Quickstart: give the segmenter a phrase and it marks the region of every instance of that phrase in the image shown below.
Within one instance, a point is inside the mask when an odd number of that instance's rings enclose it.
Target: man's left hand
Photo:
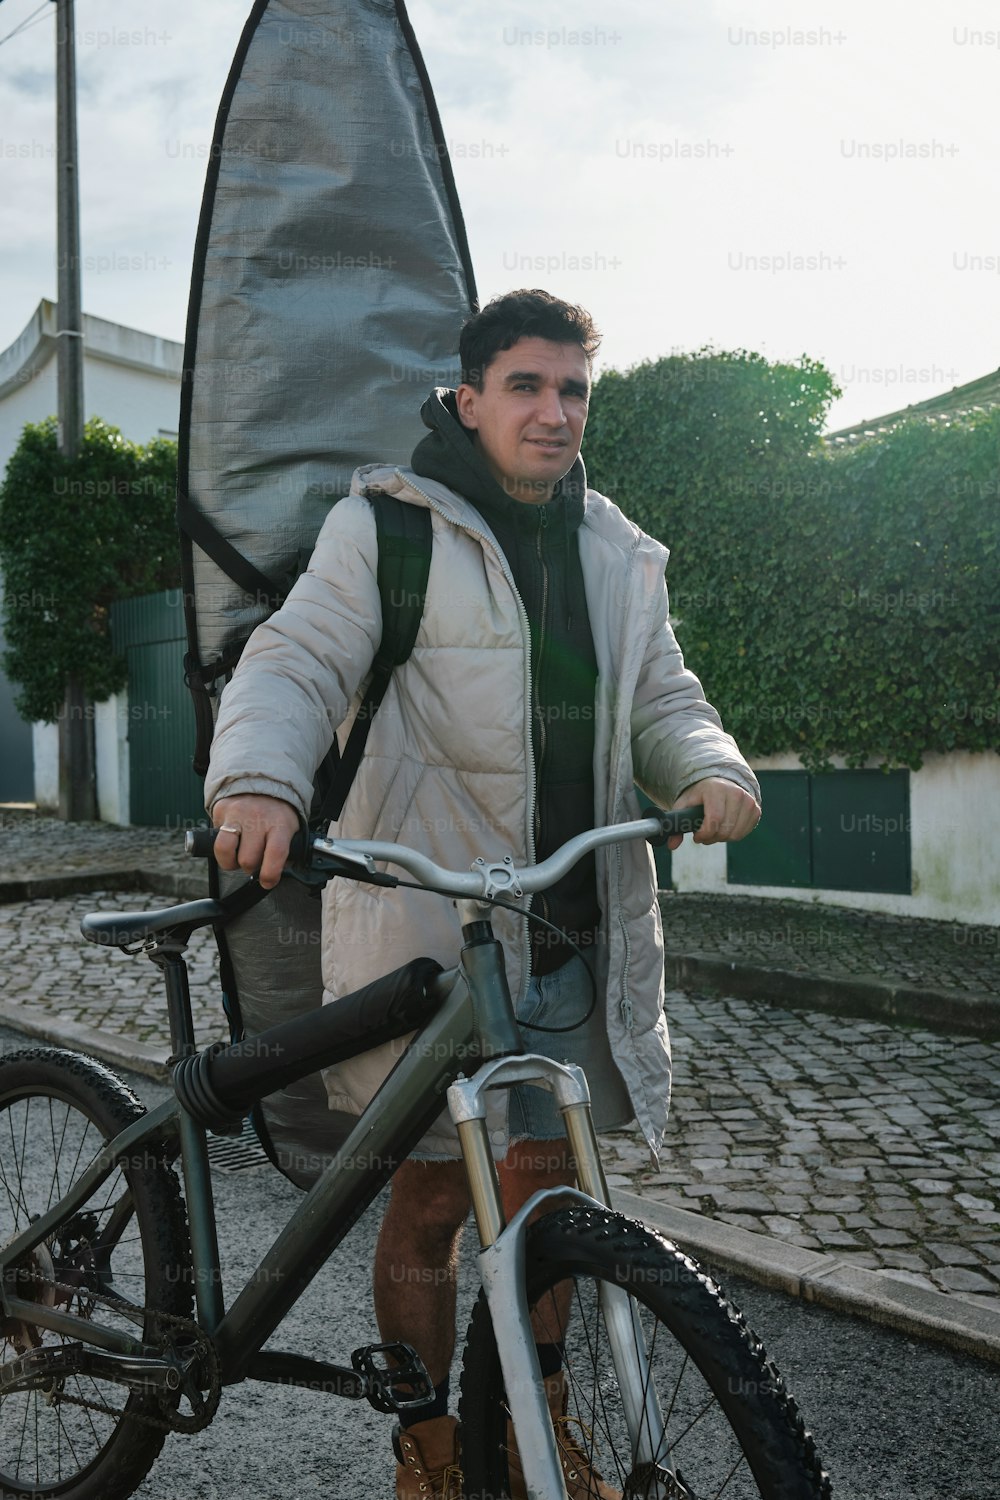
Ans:
[[[734,782],[718,777],[709,777],[687,788],[673,804],[671,811],[701,804],[704,809],[704,821],[693,837],[695,843],[705,844],[738,841],[754,830],[761,817],[761,809],[754,797]],[[684,835],[674,835],[668,841],[668,847],[674,851],[681,843]]]

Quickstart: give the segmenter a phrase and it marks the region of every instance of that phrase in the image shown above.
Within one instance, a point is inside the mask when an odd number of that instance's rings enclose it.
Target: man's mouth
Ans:
[[[545,450],[556,451],[563,449],[567,446],[566,441],[555,439],[551,440],[539,439],[528,439],[526,441]]]

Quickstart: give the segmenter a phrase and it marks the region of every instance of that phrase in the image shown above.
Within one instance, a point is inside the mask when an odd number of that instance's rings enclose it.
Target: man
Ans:
[[[462,869],[477,855],[534,862],[583,829],[636,816],[635,781],[663,806],[705,805],[700,844],[743,838],[759,820],[758,783],[683,662],[666,616],[665,550],[587,485],[580,453],[598,336],[588,314],[538,290],[499,297],[467,322],[461,337],[462,381],[456,392],[435,391],[421,409],[429,434],[415,448],[410,471],[372,465],[357,471],[350,495],[331,510],[309,567],[280,611],[256,631],[223,698],[206,789],[222,868],[258,871],[262,885],[276,884],[331,734],[355,712],[381,633],[375,526],[366,491],[384,491],[432,511],[433,551],[423,620],[411,658],[393,675],[337,830],[343,836],[387,838],[417,846],[444,865]],[[583,1019],[589,1002],[588,962],[598,977],[600,1001],[589,1021],[557,1036],[530,1031],[530,1047],[586,1066],[599,1129],[637,1120],[655,1150],[666,1122],[670,1077],[659,913],[649,850],[635,843],[581,863],[533,908],[572,939],[585,957],[519,918],[499,913],[495,923],[520,1019],[563,1028]],[[377,1252],[374,1291],[381,1337],[411,1342],[436,1382],[436,1403],[399,1438],[396,1496],[412,1500],[443,1494],[459,1455],[447,1384],[454,1343],[454,1264],[468,1200],[454,1129],[445,1117],[397,1173]],[[461,940],[452,904],[407,889],[390,892],[334,881],[324,907],[324,987],[331,1000],[420,953],[453,964]],[[520,1087],[489,1121],[509,1213],[537,1189],[572,1180],[562,1126],[547,1091]],[[343,1065],[327,1077],[332,1106],[362,1110],[399,1050],[389,1045]],[[539,1356],[555,1416],[566,1404],[558,1344],[540,1344]],[[617,1495],[570,1445],[573,1494]]]

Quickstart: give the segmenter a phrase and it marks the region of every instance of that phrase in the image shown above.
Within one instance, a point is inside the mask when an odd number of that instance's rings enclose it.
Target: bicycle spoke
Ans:
[[[19,1171],[16,1181],[18,1192],[16,1198],[12,1196],[8,1184],[6,1171],[3,1171],[3,1184],[9,1200],[15,1231],[19,1225],[18,1209],[22,1209],[26,1217],[28,1212],[26,1202],[23,1195],[23,1185]],[[7,1110],[7,1122],[11,1140],[11,1158],[14,1166],[18,1167],[17,1151],[11,1112]]]
[[[745,1457],[741,1452],[726,1478],[711,1500],[717,1500],[729,1486],[730,1481],[745,1462]]]

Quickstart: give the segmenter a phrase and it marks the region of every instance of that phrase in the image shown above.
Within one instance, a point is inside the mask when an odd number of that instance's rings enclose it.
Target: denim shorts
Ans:
[[[612,1058],[606,1030],[604,998],[599,991],[593,1012],[584,1024],[559,1033],[530,1030],[525,1023],[567,1027],[582,1019],[592,1004],[594,994],[585,960],[575,955],[564,965],[550,974],[532,977],[516,1012],[525,1049],[559,1061],[580,1065],[588,1077],[595,1127],[602,1131],[622,1128],[633,1120],[633,1110],[625,1084]],[[508,1139],[550,1140],[566,1137],[562,1119],[553,1094],[545,1087],[518,1085],[509,1092]]]

